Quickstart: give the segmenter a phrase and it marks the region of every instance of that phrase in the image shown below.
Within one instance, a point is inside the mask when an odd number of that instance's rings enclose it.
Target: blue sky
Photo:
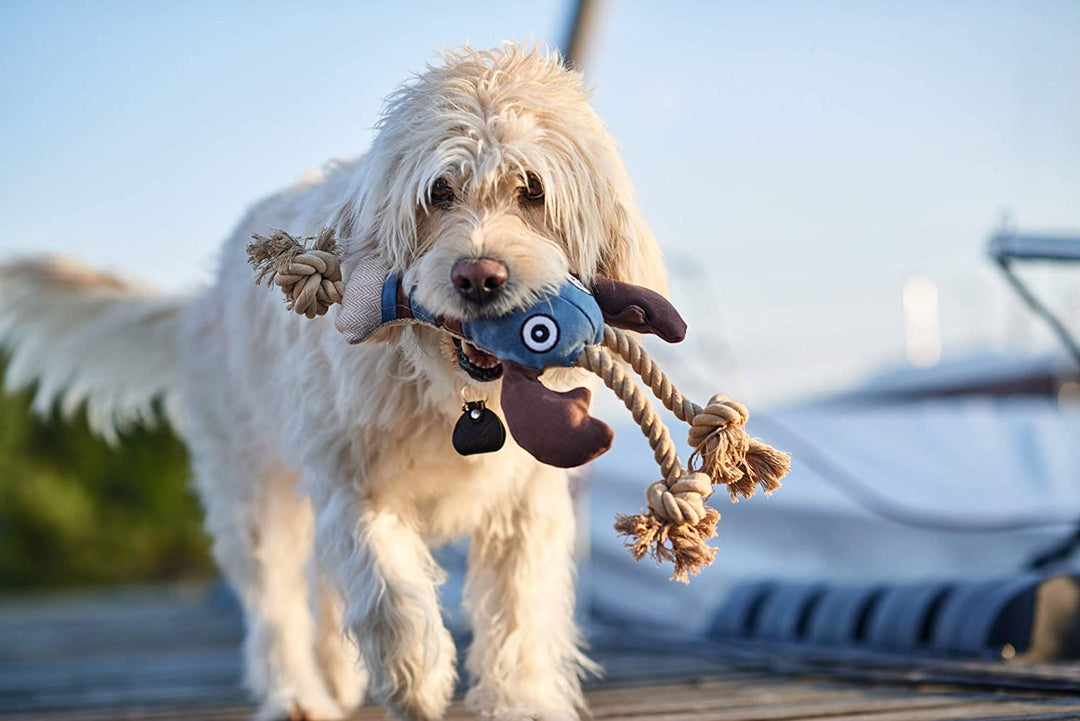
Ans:
[[[722,375],[751,399],[778,400],[841,386],[904,355],[900,289],[913,276],[926,276],[938,283],[946,352],[989,347],[1046,347],[1047,336],[1029,323],[982,259],[982,242],[1006,209],[1024,229],[1080,229],[1080,4],[1073,2],[766,2],[660,3],[608,1],[587,70],[597,107],[620,142],[647,215],[677,271],[688,278],[675,295],[705,342],[692,347],[705,369]],[[248,204],[330,159],[363,152],[383,97],[441,48],[466,42],[487,47],[507,38],[557,42],[569,13],[566,2],[434,3],[103,3],[9,2],[0,6],[0,200],[5,226],[0,253],[50,252],[71,255],[175,289],[208,279],[219,245]],[[1080,283],[1040,271],[1032,276],[1060,307],[1080,312]]]

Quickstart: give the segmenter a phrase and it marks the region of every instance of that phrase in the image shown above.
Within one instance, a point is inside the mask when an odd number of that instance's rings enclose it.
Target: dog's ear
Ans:
[[[403,273],[415,251],[416,229],[416,189],[402,167],[403,160],[395,145],[400,142],[399,133],[381,131],[370,149],[358,162],[335,171],[345,175],[338,183],[345,188],[342,199],[330,212],[347,260],[357,255],[377,255],[393,272]]]
[[[598,274],[624,282],[648,288],[664,295],[667,293],[667,273],[659,246],[638,207],[629,176],[617,154],[612,156],[606,164],[608,171],[600,187],[603,195],[599,206],[603,209],[603,229],[605,244],[601,254]]]
[[[607,251],[601,261],[600,275],[651,289],[662,294],[667,293],[667,274],[660,249],[650,229],[631,198],[629,204],[615,196],[611,215],[607,220],[606,232],[608,239]]]

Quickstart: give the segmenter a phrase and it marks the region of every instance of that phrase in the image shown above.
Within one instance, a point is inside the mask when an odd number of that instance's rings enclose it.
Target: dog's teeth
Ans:
[[[498,359],[491,355],[478,349],[473,345],[467,341],[462,340],[461,345],[464,353],[468,362],[474,366],[485,369],[490,369],[499,365]]]

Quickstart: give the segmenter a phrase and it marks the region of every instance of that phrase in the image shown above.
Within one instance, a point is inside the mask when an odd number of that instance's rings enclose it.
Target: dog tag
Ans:
[[[461,455],[469,455],[494,452],[502,448],[505,442],[506,434],[504,426],[500,418],[485,406],[485,401],[465,402],[462,415],[456,423],[452,438],[453,447]]]

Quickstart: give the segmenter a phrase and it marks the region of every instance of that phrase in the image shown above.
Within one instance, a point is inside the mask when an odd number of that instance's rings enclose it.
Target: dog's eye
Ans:
[[[526,185],[522,187],[520,191],[522,200],[529,203],[538,204],[543,202],[544,198],[544,189],[542,183],[537,175],[531,172],[526,175]]]
[[[449,182],[444,178],[440,177],[433,183],[430,193],[430,199],[432,204],[443,209],[449,208],[455,200],[455,196],[454,191]]]

